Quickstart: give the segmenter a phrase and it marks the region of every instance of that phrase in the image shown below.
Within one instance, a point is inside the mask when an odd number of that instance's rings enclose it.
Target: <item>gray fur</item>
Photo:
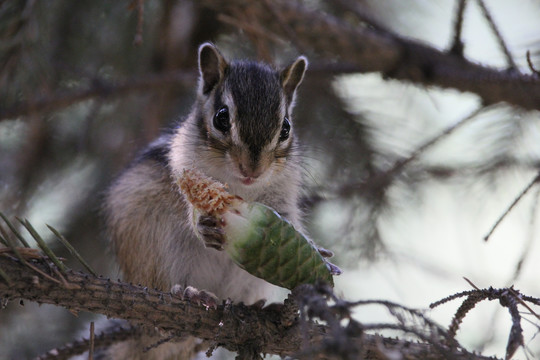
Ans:
[[[197,100],[190,115],[172,136],[166,135],[154,143],[118,179],[111,187],[106,198],[107,227],[112,245],[125,280],[169,291],[173,285],[191,286],[214,293],[218,298],[251,303],[269,296],[273,288],[268,283],[247,273],[234,264],[225,252],[209,248],[196,235],[197,229],[192,220],[192,210],[178,190],[175,180],[185,168],[195,168],[228,185],[231,192],[249,201],[259,201],[272,207],[286,216],[297,228],[301,229],[300,214],[297,204],[301,185],[300,157],[296,152],[296,138],[292,129],[290,138],[282,142],[278,141],[283,119],[286,115],[292,123],[291,114],[294,92],[302,78],[307,62],[302,57],[281,73],[267,66],[251,62],[234,62],[229,64],[214,46],[208,43],[201,46],[199,52],[200,81]],[[212,121],[217,107],[227,105],[230,112],[231,130],[225,134],[213,128]],[[147,358],[157,359],[168,358],[169,347],[150,351]],[[113,351],[113,359],[128,355],[124,349],[134,346],[127,343]],[[243,183],[242,167],[254,182],[247,185]]]

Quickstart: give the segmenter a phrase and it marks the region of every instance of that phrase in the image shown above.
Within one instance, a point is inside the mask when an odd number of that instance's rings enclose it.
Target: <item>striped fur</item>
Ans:
[[[188,285],[214,293],[219,298],[252,303],[271,294],[272,286],[242,270],[231,261],[226,253],[207,248],[195,233],[190,205],[185,202],[174,180],[184,168],[195,168],[227,184],[231,192],[249,201],[259,201],[272,207],[284,215],[297,227],[301,229],[301,215],[297,205],[301,183],[300,158],[291,114],[294,100],[294,92],[301,81],[307,64],[306,58],[301,57],[283,71],[279,72],[264,64],[242,61],[228,63],[214,45],[202,44],[199,50],[200,81],[197,99],[190,114],[174,133],[165,135],[149,146],[109,189],[105,204],[107,228],[112,247],[125,280],[168,291],[175,284]],[[162,346],[136,358],[134,354],[140,350],[140,345],[124,343],[110,351],[110,358],[120,359],[125,357],[145,359],[188,358],[185,354],[171,357],[171,353],[185,351],[187,346],[170,344]],[[230,131],[223,132],[213,126],[214,113],[226,104],[230,115]],[[285,116],[292,124],[289,138],[280,141],[280,134]],[[245,185],[245,173],[254,178],[253,184]]]

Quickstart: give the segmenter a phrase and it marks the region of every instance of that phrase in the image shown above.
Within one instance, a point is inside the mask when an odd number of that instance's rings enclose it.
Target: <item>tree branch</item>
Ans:
[[[322,12],[309,9],[297,1],[273,1],[273,9],[280,14],[280,21],[259,2],[246,2],[239,0],[223,2],[205,0],[204,5],[238,20],[238,27],[245,26],[244,17],[240,18],[238,13],[249,13],[252,23],[263,24],[268,30],[287,38],[284,26],[295,33],[295,41],[306,48],[314,49],[321,57],[338,58],[341,62],[355,64],[359,73],[379,72],[388,78],[407,81],[424,86],[437,86],[443,88],[452,88],[464,92],[473,92],[482,98],[484,105],[503,102],[529,110],[540,110],[540,79],[534,76],[510,72],[476,64],[452,53],[439,50],[411,39],[404,38],[394,33],[380,28],[360,25],[354,26],[344,20]]]
[[[222,2],[203,0],[206,6],[218,11],[220,20],[242,29],[264,28],[266,37],[278,42],[280,36],[286,39],[293,33],[296,46],[314,50],[325,60],[340,58],[339,66],[334,65],[336,71],[365,73],[380,72],[387,78],[411,82],[423,86],[435,86],[475,93],[482,98],[484,105],[503,102],[529,110],[540,110],[540,78],[534,73],[525,75],[514,71],[500,70],[468,61],[452,48],[445,52],[411,39],[404,38],[376,23],[371,24],[368,15],[362,16],[358,7],[354,8],[355,14],[369,26],[354,26],[344,20],[322,12],[309,9],[295,1],[272,1],[271,6],[272,11],[268,11],[267,3],[252,2],[246,3],[240,0]],[[115,83],[96,80],[86,89],[33,98],[0,110],[0,121],[41,112],[57,110],[75,103],[96,97],[120,96],[134,91],[143,91],[152,88],[175,84],[194,84],[195,73],[174,71],[169,73],[145,75]],[[274,34],[265,31],[270,29]],[[246,19],[251,19],[249,24]]]
[[[125,340],[130,340],[141,335],[140,329],[136,327],[113,327],[102,332],[96,335],[93,342],[94,348],[105,347],[112,345]],[[69,359],[77,355],[82,354],[90,349],[92,345],[90,339],[80,339],[64,345],[58,348],[52,350],[35,358],[35,360],[50,360]]]
[[[215,309],[208,309],[163,292],[78,272],[69,271],[64,274],[65,281],[51,281],[6,252],[0,253],[0,268],[10,277],[11,285],[0,279],[0,298],[6,300],[23,299],[62,306],[72,311],[87,311],[103,314],[109,317],[126,319],[147,329],[157,328],[173,336],[192,335],[233,351],[246,351],[246,345],[260,352],[300,358],[313,358],[313,349],[335,349],[338,340],[332,338],[332,320],[328,318],[323,319],[330,325],[323,325],[290,317],[295,306],[290,300],[278,312],[272,306],[261,309],[251,306],[224,304]],[[351,321],[351,325],[343,329],[347,337],[347,348],[351,353],[362,354],[365,359],[386,359],[389,352],[406,352],[409,359],[446,359],[449,355],[453,359],[488,359],[482,356],[472,354],[458,347],[438,344],[418,343],[366,334],[361,324]],[[44,257],[34,256],[27,261],[42,272],[56,277],[57,269]],[[404,330],[400,325],[392,324],[394,328]],[[389,326],[378,326],[378,330]],[[319,298],[314,303],[320,305]]]
[[[0,120],[10,119],[23,116],[27,116],[35,113],[53,111],[66,107],[75,103],[97,97],[106,98],[123,95],[137,91],[146,91],[151,88],[157,88],[169,85],[182,84],[194,84],[196,79],[196,72],[174,71],[164,73],[144,75],[121,81],[115,83],[94,79],[88,88],[74,91],[58,93],[46,96],[36,96],[30,99],[0,110]]]

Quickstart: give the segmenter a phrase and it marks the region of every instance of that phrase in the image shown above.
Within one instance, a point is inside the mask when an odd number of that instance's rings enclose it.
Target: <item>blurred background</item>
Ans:
[[[379,73],[361,73],[349,64],[290,32],[274,33],[255,20],[234,21],[237,14],[250,14],[249,5],[221,9],[218,1],[161,0],[131,1],[81,0],[16,0],[0,2],[0,210],[10,218],[28,218],[59,255],[71,259],[45,226],[49,224],[60,230],[99,273],[114,278],[120,277],[109,252],[100,211],[103,192],[142,147],[189,113],[197,81],[196,54],[199,43],[213,40],[228,58],[252,58],[283,67],[302,53],[310,59],[310,67],[298,93],[294,124],[304,150],[306,227],[318,243],[335,251],[335,262],[345,270],[337,280],[336,291],[348,300],[384,299],[422,310],[441,298],[471,288],[464,276],[480,288],[514,286],[529,296],[540,297],[539,185],[533,186],[495,230],[487,242],[483,240],[498,219],[538,173],[540,164],[540,114],[505,105],[491,106],[469,120],[468,116],[481,108],[481,100],[474,94],[386,79]],[[327,13],[353,26],[378,26],[441,50],[450,49],[458,0],[429,1],[367,0],[350,1],[297,1],[312,11]],[[80,336],[96,316],[88,314],[73,315],[65,309],[26,303],[10,303],[0,313],[0,359],[28,359]],[[540,68],[540,1],[516,1],[490,0],[484,2],[520,72],[530,73],[525,54],[530,50],[533,67]],[[457,338],[468,349],[503,358],[511,322],[508,311],[493,301],[479,304],[465,319]],[[462,37],[466,59],[505,70],[508,61],[478,1],[469,0],[464,11]],[[524,312],[524,338],[527,351],[520,349],[516,358],[540,358],[539,320]],[[460,302],[452,302],[425,313],[446,327]],[[359,308],[356,317],[362,322],[385,322],[388,316],[385,309]],[[440,134],[463,119],[468,119],[446,137]],[[422,144],[440,137],[430,148],[422,149]],[[395,166],[412,155],[416,156],[403,167]],[[264,0],[265,5],[275,10],[272,0]],[[351,10],[359,6],[364,17]],[[67,262],[78,270],[80,264]]]

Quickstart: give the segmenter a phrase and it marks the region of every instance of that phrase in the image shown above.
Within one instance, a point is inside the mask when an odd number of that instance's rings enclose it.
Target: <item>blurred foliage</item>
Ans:
[[[294,41],[256,35],[239,29],[199,1],[13,0],[0,2],[0,114],[11,111],[16,115],[0,117],[0,211],[32,220],[42,234],[46,222],[60,229],[98,272],[118,277],[101,231],[100,204],[103,191],[140,148],[188,113],[195,95],[197,46],[204,41],[214,41],[229,58],[249,57],[285,65],[302,51],[310,58],[310,69],[299,91],[294,121],[307,159],[304,164],[308,186],[304,203],[312,234],[337,253],[338,262],[354,265],[362,258],[384,257],[384,226],[397,210],[421,203],[425,184],[435,182],[482,183],[490,196],[497,189],[499,173],[524,174],[532,178],[539,166],[539,116],[502,105],[491,109],[460,130],[459,140],[446,136],[402,168],[396,166],[427,141],[439,135],[447,127],[465,117],[466,111],[452,112],[455,102],[470,104],[467,111],[480,105],[473,95],[417,87],[393,81],[387,82],[379,75],[355,76],[339,58],[323,57],[308,48],[296,49]],[[63,343],[58,341],[83,325],[59,309],[47,312],[40,310],[38,320],[34,305],[21,307],[11,303],[0,315],[0,356],[26,357]],[[399,1],[358,1],[367,17],[405,36],[412,36],[442,49],[449,44],[455,2],[429,3],[414,0],[409,8]],[[519,56],[518,66],[528,72],[521,55],[526,48],[531,51],[533,63],[540,67],[538,25],[530,22],[527,33],[511,36],[510,48]],[[347,5],[353,1],[304,1],[311,8],[324,10],[355,23],[359,21]],[[23,342],[41,326],[29,326],[29,322],[62,324],[41,333],[31,344]],[[513,4],[515,10],[540,12],[540,2]],[[156,81],[155,74],[184,74],[183,81]],[[474,60],[476,37],[468,42],[465,31],[465,54]],[[505,56],[489,52],[488,65],[499,66]],[[499,13],[497,17],[505,30],[512,21]],[[335,225],[330,231],[317,223],[322,219]],[[51,106],[33,110],[32,105],[42,101]],[[446,21],[438,24],[428,20],[433,14]],[[494,36],[483,41],[497,44]]]

